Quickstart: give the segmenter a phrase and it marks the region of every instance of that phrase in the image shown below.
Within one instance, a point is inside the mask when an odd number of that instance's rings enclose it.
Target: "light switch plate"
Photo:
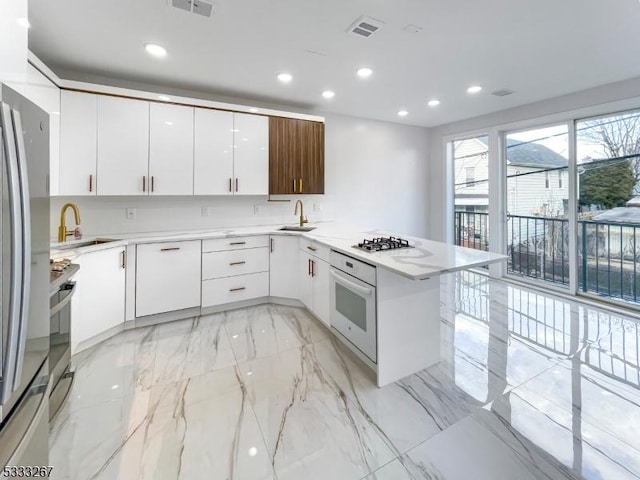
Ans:
[[[254,204],[254,215],[262,215],[263,210],[261,205],[256,204],[255,206]]]
[[[136,217],[136,209],[134,208],[126,208],[126,218],[129,220],[134,220]]]

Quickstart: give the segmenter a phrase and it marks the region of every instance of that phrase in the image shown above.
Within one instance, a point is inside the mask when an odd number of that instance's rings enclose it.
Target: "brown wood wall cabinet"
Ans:
[[[269,194],[324,194],[324,123],[304,120],[279,117],[269,117]]]

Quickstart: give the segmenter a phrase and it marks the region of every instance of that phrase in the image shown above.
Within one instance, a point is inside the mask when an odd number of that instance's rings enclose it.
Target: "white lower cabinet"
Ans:
[[[235,302],[269,296],[269,272],[261,272],[257,273],[206,280],[202,282],[202,308]]]
[[[211,239],[203,242],[202,266],[202,308],[269,296],[269,250],[267,246],[270,239],[266,236],[253,236],[251,237],[238,237],[223,239]]]
[[[329,274],[329,263],[300,249],[299,277],[298,275],[300,290],[300,299],[305,306],[311,311],[326,325],[330,326],[330,297]]]
[[[80,269],[73,279],[77,284],[77,290],[72,299],[72,352],[76,351],[79,344],[108,330],[124,323],[125,307],[125,246],[83,254],[76,262],[80,264]]]
[[[269,276],[270,290],[270,295],[274,297],[279,297],[296,299],[300,298],[299,277],[298,273],[299,267],[299,242],[297,236],[287,236],[277,235],[270,237],[270,254],[269,258],[270,262]]]
[[[139,317],[185,309],[200,306],[201,294],[201,240],[194,241],[167,242],[138,245],[136,249],[136,277],[135,316]]]

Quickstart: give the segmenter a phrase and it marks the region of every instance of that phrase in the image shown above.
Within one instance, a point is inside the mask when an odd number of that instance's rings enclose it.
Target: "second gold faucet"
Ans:
[[[60,223],[58,229],[58,243],[65,242],[67,237],[75,234],[75,230],[67,230],[66,225],[66,221],[65,217],[67,209],[70,208],[74,211],[75,222],[76,226],[80,225],[80,213],[78,208],[76,204],[70,202],[63,205],[60,216]]]
[[[298,206],[300,206],[300,215],[299,226],[301,227],[306,223],[308,222],[305,216],[304,215],[304,209],[302,201],[298,199],[296,203],[295,208],[294,214],[297,215],[298,213]]]

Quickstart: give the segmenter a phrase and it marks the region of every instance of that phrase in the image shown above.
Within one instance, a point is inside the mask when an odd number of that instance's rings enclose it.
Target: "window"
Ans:
[[[549,173],[548,171],[545,171],[545,188],[548,189],[550,188],[550,184]]]
[[[475,180],[475,167],[467,167],[466,170],[466,182],[469,183],[473,183]]]

